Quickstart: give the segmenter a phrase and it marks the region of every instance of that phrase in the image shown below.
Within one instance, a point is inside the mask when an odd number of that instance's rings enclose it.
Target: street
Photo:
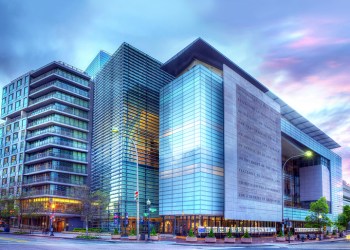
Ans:
[[[71,239],[42,237],[23,235],[0,234],[0,250],[7,250],[65,250],[63,249],[72,250],[87,250],[92,249],[96,250],[123,249],[129,249],[136,250],[140,249],[145,250],[152,250],[183,249],[187,250],[206,249],[210,250],[219,249],[231,250],[238,249],[307,249],[326,249],[334,250],[337,249],[350,249],[350,241],[322,242],[315,242],[299,244],[293,244],[289,245],[285,244],[269,244],[257,246],[240,244],[227,246],[228,245],[181,244],[169,241],[164,241],[140,243],[124,241],[116,241],[82,240]]]

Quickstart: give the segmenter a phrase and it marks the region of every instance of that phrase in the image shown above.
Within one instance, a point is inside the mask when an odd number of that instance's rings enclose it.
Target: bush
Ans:
[[[211,238],[215,238],[215,236],[213,232],[213,229],[211,228],[209,233],[207,237]]]
[[[333,230],[332,235],[336,235],[336,230]]]
[[[132,228],[129,234],[129,236],[136,236],[136,233],[134,228]]]
[[[280,231],[279,232],[277,236],[280,237],[284,237],[285,236],[282,230]]]
[[[157,233],[154,227],[153,227],[151,232],[150,235],[153,236],[157,236]]]
[[[119,235],[119,232],[117,228],[115,228],[113,234],[114,235]]]
[[[188,236],[191,237],[195,237],[194,233],[193,232],[192,228],[191,227],[188,233]]]
[[[18,235],[27,234],[26,232],[22,231],[19,231],[12,233]]]
[[[88,232],[100,233],[103,231],[99,228],[90,228],[89,227]],[[84,228],[75,228],[74,227],[73,232],[86,232],[86,229]]]
[[[78,239],[86,239],[89,240],[98,239],[101,237],[93,236],[80,235],[75,237]]]
[[[251,238],[251,237],[248,232],[247,229],[242,237],[243,238]]]
[[[229,231],[226,236],[228,238],[234,238],[233,234],[232,236],[231,228],[230,227]]]

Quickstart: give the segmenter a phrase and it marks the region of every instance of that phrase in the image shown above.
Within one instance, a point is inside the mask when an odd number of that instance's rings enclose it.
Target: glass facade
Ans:
[[[88,73],[94,79],[97,74],[109,60],[111,56],[110,54],[104,51],[100,51],[92,61],[86,69],[86,73]]]
[[[160,118],[160,208],[160,215],[179,215],[183,214],[198,215],[223,215],[224,207],[224,154],[223,147],[224,143],[223,132],[223,78],[202,65],[198,65],[161,89],[160,103],[161,107]]]
[[[137,145],[139,157],[139,190],[140,212],[141,217],[146,211],[146,199],[150,199],[153,207],[158,207],[158,182],[159,166],[158,162],[159,110],[159,89],[172,80],[171,76],[160,70],[161,63],[129,45],[124,43],[113,55],[96,77],[94,87],[94,105],[92,153],[91,186],[93,190],[102,190],[108,193],[110,198],[109,212],[119,212],[124,216],[127,212],[130,218],[136,216],[136,204],[134,198],[134,191],[136,191],[136,156],[134,147],[129,138],[133,139]],[[119,134],[112,134],[112,127],[118,127]],[[151,216],[157,216],[158,212]]]

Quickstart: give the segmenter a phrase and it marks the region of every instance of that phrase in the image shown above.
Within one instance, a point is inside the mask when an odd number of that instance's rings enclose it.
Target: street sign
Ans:
[[[150,212],[154,213],[155,212],[158,210],[155,208],[150,208],[150,210],[149,208]]]

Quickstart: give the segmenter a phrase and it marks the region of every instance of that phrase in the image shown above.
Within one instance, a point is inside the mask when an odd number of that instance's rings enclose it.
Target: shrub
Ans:
[[[280,231],[279,232],[277,236],[280,237],[284,237],[284,234],[282,230]]]
[[[233,234],[232,236],[231,228],[230,227],[229,231],[226,236],[228,238],[234,238]]]
[[[136,236],[136,233],[134,228],[132,228],[129,234],[129,236]]]
[[[191,227],[188,233],[188,236],[191,237],[195,237],[194,233],[193,232],[192,228]]]
[[[243,238],[251,238],[251,237],[248,232],[247,229],[242,237]]]
[[[154,227],[153,227],[151,232],[150,235],[153,236],[157,236],[157,233]]]
[[[333,230],[332,235],[336,235],[336,230]]]
[[[99,228],[89,228],[88,231],[89,232],[101,233],[103,231]],[[74,227],[73,232],[86,232],[86,229],[84,228],[75,228]]]
[[[78,239],[86,239],[89,240],[98,239],[101,237],[93,236],[80,235],[75,237]]]
[[[215,238],[215,236],[213,232],[213,229],[211,228],[209,233],[207,237],[211,238]]]
[[[114,235],[119,235],[119,232],[117,228],[115,228],[113,234]]]

